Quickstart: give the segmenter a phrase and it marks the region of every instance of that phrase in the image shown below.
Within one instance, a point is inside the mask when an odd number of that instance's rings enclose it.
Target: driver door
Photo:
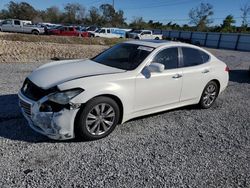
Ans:
[[[182,71],[179,67],[180,56],[179,55],[179,50],[176,46],[175,48],[168,48],[164,49],[157,53],[152,62],[160,63],[165,66],[165,70],[162,72],[157,72],[149,73],[152,75],[148,76],[143,71],[137,76],[136,81],[136,90],[135,103],[134,108],[135,112],[152,109],[159,107],[163,107],[169,105],[177,103],[180,101],[181,90],[182,86]]]

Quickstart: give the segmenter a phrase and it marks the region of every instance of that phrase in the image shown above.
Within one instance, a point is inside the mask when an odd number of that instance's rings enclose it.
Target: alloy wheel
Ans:
[[[207,86],[204,93],[203,98],[203,100],[202,98],[204,104],[207,106],[209,106],[215,101],[217,93],[216,90],[216,86],[213,84],[211,84]]]
[[[92,135],[101,135],[106,133],[113,125],[115,121],[115,111],[113,107],[106,103],[102,103],[93,107],[88,114],[86,120],[86,124],[88,132]]]

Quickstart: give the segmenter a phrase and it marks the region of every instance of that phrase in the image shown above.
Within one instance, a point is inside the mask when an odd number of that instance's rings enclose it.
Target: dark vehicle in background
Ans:
[[[86,27],[86,31],[90,33],[90,37],[94,37],[96,35],[94,33],[98,31],[99,29],[100,31],[100,28],[96,26],[88,26],[90,27]]]
[[[91,33],[87,31],[86,27],[81,26],[77,26],[79,27],[76,27],[76,30],[81,33],[81,36],[84,37],[90,37]]]

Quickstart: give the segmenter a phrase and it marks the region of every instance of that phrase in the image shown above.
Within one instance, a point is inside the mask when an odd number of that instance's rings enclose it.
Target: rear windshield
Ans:
[[[148,56],[154,49],[155,48],[150,47],[133,44],[122,43],[117,45],[116,45],[105,51],[99,55],[93,58],[92,60],[101,64],[121,69],[126,70],[133,70],[139,66]]]

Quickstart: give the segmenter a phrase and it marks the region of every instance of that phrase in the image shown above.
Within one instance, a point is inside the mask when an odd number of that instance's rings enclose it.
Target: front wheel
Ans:
[[[219,87],[217,83],[213,81],[210,81],[205,87],[204,89],[199,103],[200,107],[206,109],[211,107],[214,103],[218,95],[219,91]]]
[[[108,97],[96,97],[91,100],[79,111],[78,116],[76,120],[75,134],[82,139],[89,140],[94,140],[99,139],[105,137],[111,133],[114,129],[118,123],[120,114],[119,106],[117,104],[114,100]]]

